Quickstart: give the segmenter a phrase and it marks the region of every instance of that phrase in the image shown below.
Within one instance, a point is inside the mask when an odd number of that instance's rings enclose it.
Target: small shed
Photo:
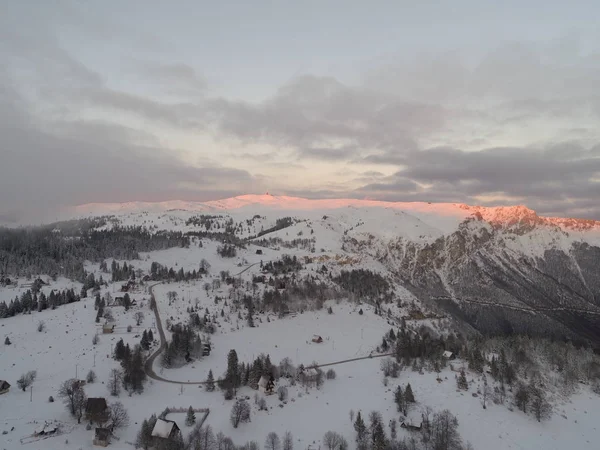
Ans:
[[[109,417],[109,412],[107,403],[105,398],[88,398],[87,400],[85,412],[86,419],[92,422],[101,423],[107,422]]]
[[[103,326],[103,334],[106,334],[113,333],[115,325],[113,324],[105,323]]]
[[[454,359],[454,357],[455,357],[453,352],[447,350],[443,352],[443,357],[450,360]]]
[[[270,376],[262,375],[258,383],[258,388],[259,392],[269,395],[274,393],[275,384],[272,376]]]
[[[4,380],[0,380],[0,395],[3,394],[7,393],[9,390],[11,385],[6,381]]]
[[[93,442],[94,445],[98,446],[107,447],[110,442],[111,433],[110,429],[106,428],[96,428],[95,431],[95,436]]]
[[[257,249],[256,252],[257,255],[262,255],[263,253],[262,249]]]
[[[58,430],[58,425],[54,423],[52,423],[44,422],[44,425],[35,429],[34,434],[36,436],[50,436],[56,434]]]
[[[323,341],[322,337],[319,335],[313,335],[312,342],[315,343],[322,343]]]
[[[174,421],[163,419],[157,419],[157,420],[150,436],[163,439],[174,439],[180,431],[179,427],[177,425]]]

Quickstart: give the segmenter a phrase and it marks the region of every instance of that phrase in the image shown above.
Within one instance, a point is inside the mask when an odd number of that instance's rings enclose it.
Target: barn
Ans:
[[[106,422],[108,419],[109,412],[107,403],[105,398],[88,398],[86,404],[85,413],[86,419],[92,422],[101,423]]]
[[[6,381],[4,380],[0,380],[0,395],[8,392],[10,388],[11,385]]]

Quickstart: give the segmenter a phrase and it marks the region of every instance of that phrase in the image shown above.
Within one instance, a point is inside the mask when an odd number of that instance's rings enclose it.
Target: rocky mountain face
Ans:
[[[598,222],[583,220],[542,218],[526,207],[487,209],[473,208],[473,214],[461,223],[456,231],[429,242],[417,242],[401,237],[384,242],[372,236],[367,240],[346,237],[347,245],[355,251],[367,251],[397,275],[399,283],[423,301],[453,314],[484,333],[508,333],[515,332],[563,337],[600,344],[600,248],[587,242],[585,233],[598,228]]]

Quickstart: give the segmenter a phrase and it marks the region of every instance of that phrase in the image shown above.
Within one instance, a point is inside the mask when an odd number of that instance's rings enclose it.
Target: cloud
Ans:
[[[178,97],[203,96],[207,90],[207,80],[196,69],[189,65],[184,63],[158,63],[150,61],[145,61],[137,64],[136,71],[140,81],[148,83],[155,88],[158,88],[169,94]]]
[[[546,214],[600,216],[598,202],[600,171],[600,56],[592,51],[584,51],[576,34],[547,43],[517,42],[504,44],[482,55],[465,55],[458,51],[422,53],[411,60],[396,57],[379,67],[370,68],[360,83],[343,81],[353,78],[303,74],[277,86],[260,102],[215,95],[203,74],[202,61],[177,60],[186,53],[134,52],[135,32],[103,16],[99,20],[77,8],[33,7],[22,6],[16,16],[0,16],[0,136],[0,220],[12,220],[22,211],[95,201],[154,200],[176,198],[200,200],[242,193],[268,190],[311,197],[351,197],[411,201],[441,201],[491,204],[524,203]],[[61,30],[69,25],[80,32],[90,29],[94,39],[115,46],[127,41],[126,52],[138,55],[124,77],[103,52],[75,52],[78,46],[62,37]],[[280,178],[282,171],[299,186]],[[160,49],[160,41],[149,45]]]
[[[115,202],[139,200],[153,201],[174,199],[205,200],[251,192],[260,187],[260,183],[246,171],[215,164],[198,167],[187,165],[175,150],[159,146],[146,146],[135,143],[138,133],[118,125],[83,121],[62,122],[50,132],[46,124],[41,124],[20,106],[24,103],[5,81],[0,89],[0,153],[3,159],[0,168],[0,212],[6,220],[24,216],[29,218],[40,217],[56,207],[91,202]]]
[[[600,208],[594,200],[600,193],[600,145],[587,148],[575,143],[568,142],[542,149],[522,148],[492,148],[471,152],[450,148],[435,148],[422,151],[412,152],[401,159],[402,168],[393,175],[375,183],[367,184],[357,189],[357,193],[376,193],[381,199],[410,201],[417,200],[492,204],[505,203],[523,202],[545,214],[557,214],[574,213],[588,217],[599,217]]]

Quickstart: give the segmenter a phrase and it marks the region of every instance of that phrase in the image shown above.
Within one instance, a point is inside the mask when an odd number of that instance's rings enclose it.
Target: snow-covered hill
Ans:
[[[600,260],[600,222],[580,219],[541,217],[525,206],[503,207],[484,207],[450,203],[409,203],[346,199],[313,199],[267,195],[242,196],[204,203],[184,202],[105,204],[82,205],[62,213],[61,218],[107,217],[106,226],[141,226],[151,230],[175,230],[187,233],[229,232],[241,239],[271,239],[272,245],[308,238],[313,252],[354,256],[359,266],[367,258],[384,266],[396,279],[399,286],[412,292],[417,298],[433,307],[449,311],[483,331],[551,332],[558,335],[600,342],[600,279],[595,264]],[[289,216],[294,220],[289,226],[277,227],[277,220]],[[212,217],[209,230],[200,217]]]

